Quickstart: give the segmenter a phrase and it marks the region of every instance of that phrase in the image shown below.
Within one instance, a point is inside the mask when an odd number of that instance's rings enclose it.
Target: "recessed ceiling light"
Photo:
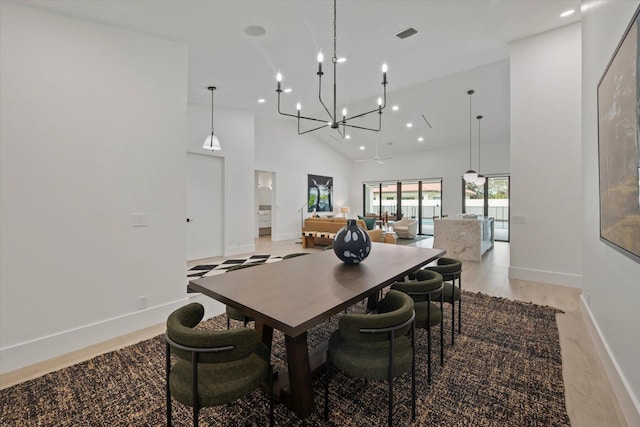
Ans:
[[[406,127],[411,128],[412,128],[413,124],[410,122],[406,124]]]
[[[365,150],[365,147],[364,146],[360,146],[360,150]]]
[[[399,107],[397,105],[393,105],[395,106],[392,106],[392,110],[394,111],[398,111]]]
[[[261,103],[265,103],[266,100],[263,98],[257,100],[259,101],[257,102]]]
[[[575,11],[575,9],[571,9],[571,10],[564,11],[564,12],[560,14],[560,17],[566,17],[572,15]]]
[[[424,138],[423,137],[419,137],[418,140],[419,142],[423,142],[424,140]]]
[[[286,93],[291,93],[292,91],[292,89],[290,88],[285,88],[284,91]]]
[[[244,32],[248,35],[253,36],[255,37],[264,35],[266,33],[266,29],[264,27],[257,25],[253,25],[245,27]]]
[[[342,63],[346,62],[347,59],[344,57],[339,57],[341,58],[337,58],[337,63]]]

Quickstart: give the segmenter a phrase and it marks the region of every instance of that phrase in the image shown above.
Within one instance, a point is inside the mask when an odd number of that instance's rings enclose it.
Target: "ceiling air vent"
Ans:
[[[413,28],[408,28],[393,35],[401,39],[405,39],[414,35],[418,33],[418,31]]]

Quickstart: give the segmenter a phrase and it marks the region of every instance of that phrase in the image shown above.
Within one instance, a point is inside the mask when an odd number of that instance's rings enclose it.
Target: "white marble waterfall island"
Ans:
[[[484,253],[493,247],[494,239],[494,218],[467,219],[447,218],[441,219],[434,219],[434,242],[433,247],[446,250],[445,256],[470,261],[480,261]]]

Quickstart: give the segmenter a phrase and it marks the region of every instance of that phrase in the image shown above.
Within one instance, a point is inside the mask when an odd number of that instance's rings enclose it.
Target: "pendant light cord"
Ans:
[[[469,138],[470,142],[469,155],[469,169],[472,170],[472,96],[474,92],[473,90],[469,90],[468,93],[470,98],[469,105],[470,105],[469,110],[469,121],[470,119],[469,133],[470,137]]]
[[[211,111],[212,109],[211,116],[211,123],[212,135],[214,131],[214,124],[213,126],[214,120],[214,102],[213,95],[215,88],[211,88],[211,99],[212,97],[211,106]]]
[[[478,164],[478,174],[480,174],[481,162],[481,141],[480,120],[484,117],[482,116],[478,116],[476,117],[478,120],[478,143],[479,147]]]
[[[337,43],[337,11],[336,0],[334,0],[334,19],[333,24],[334,28],[333,41],[333,49],[334,51],[333,60],[334,64],[337,59],[337,47],[336,49]]]

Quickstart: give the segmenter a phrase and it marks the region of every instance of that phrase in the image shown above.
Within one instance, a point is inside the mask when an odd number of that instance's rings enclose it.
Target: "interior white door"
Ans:
[[[193,260],[223,255],[223,208],[223,159],[219,157],[188,153],[187,158],[187,260]]]

